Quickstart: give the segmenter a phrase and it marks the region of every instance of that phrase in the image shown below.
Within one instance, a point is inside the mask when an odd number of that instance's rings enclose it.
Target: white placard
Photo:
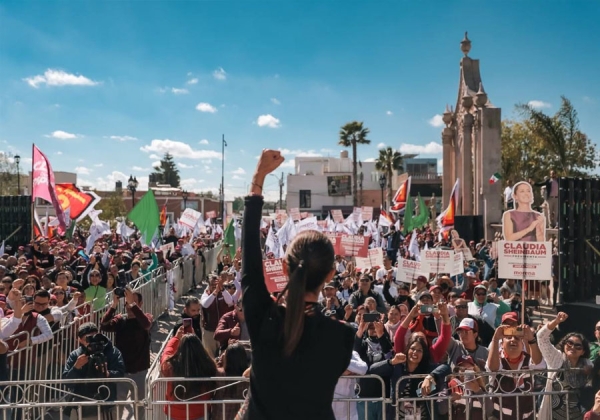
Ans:
[[[291,208],[289,212],[289,217],[291,217],[293,221],[297,221],[301,220],[300,212],[298,208]]]
[[[457,252],[454,254],[453,261],[452,270],[449,272],[450,276],[455,276],[460,274],[464,274],[464,254],[461,252]]]
[[[355,257],[356,268],[361,269],[363,272],[370,269],[374,267],[378,267],[380,268],[384,266],[383,259],[383,248],[373,248],[368,250],[368,256],[364,258],[359,257]]]
[[[454,250],[430,249],[426,250],[421,250],[420,254],[422,266],[422,270],[429,273],[434,273],[438,274],[443,273],[449,273],[453,271],[454,259]]]
[[[428,279],[429,274],[422,271],[422,266],[421,262],[405,259],[400,258],[398,261],[398,265],[396,275],[396,283],[405,283],[412,284],[416,283],[416,279],[420,276],[424,276]]]
[[[343,223],[344,221],[342,210],[331,210],[331,214],[334,221],[334,222],[339,223]]]
[[[297,233],[308,230],[314,230],[319,231],[321,230],[318,225],[317,218],[315,217],[309,217],[307,218],[302,220],[296,225],[296,229]]]
[[[363,206],[361,209],[362,216],[362,220],[365,221],[371,221],[373,217],[373,207],[369,206]]]
[[[498,278],[504,278],[548,281],[552,279],[552,242],[498,241]]]
[[[193,230],[198,222],[203,215],[199,212],[188,207],[181,215],[180,220],[179,218],[179,223]]]

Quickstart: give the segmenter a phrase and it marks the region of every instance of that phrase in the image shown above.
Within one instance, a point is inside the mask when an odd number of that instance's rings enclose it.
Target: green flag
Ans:
[[[419,192],[418,197],[418,206],[419,210],[417,215],[413,218],[412,225],[413,228],[421,228],[429,223],[429,210]]]
[[[160,219],[158,206],[152,190],[149,190],[128,214],[127,218],[134,223],[142,234],[142,243],[149,246],[160,224]]]
[[[404,214],[403,225],[402,233],[405,235],[413,230],[413,221],[414,217],[413,212],[413,201],[409,195],[407,199],[404,210]]]
[[[224,233],[224,244],[228,245],[228,251],[232,259],[235,257],[236,251],[235,230],[234,225],[234,219],[232,216],[231,220]]]
[[[68,239],[72,239],[76,226],[76,224],[75,220],[71,220],[71,224],[67,230],[65,234],[65,237]]]

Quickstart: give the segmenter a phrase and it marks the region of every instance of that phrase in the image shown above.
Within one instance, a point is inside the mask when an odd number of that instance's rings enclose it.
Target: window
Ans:
[[[299,193],[299,207],[302,208],[310,209],[311,207],[311,190],[300,190]]]

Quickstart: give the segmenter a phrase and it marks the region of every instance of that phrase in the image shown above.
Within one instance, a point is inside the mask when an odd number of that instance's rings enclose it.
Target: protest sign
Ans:
[[[320,231],[317,221],[316,217],[310,217],[300,221],[296,226],[296,229],[297,233],[308,230],[315,230]]]
[[[429,273],[449,273],[453,271],[454,257],[455,252],[451,250],[435,249],[421,250],[420,256],[422,265],[421,266],[423,271]]]
[[[396,283],[402,283],[415,284],[417,277],[422,276],[429,277],[429,273],[423,272],[421,262],[400,258],[398,260],[398,265],[396,275]]]
[[[536,280],[541,280],[543,281],[552,279],[552,242],[531,242],[509,241],[499,241],[497,250],[498,254],[498,277],[502,278]]]
[[[339,238],[339,254],[345,256],[352,256],[366,258],[368,255],[368,248],[369,238],[368,236],[356,235],[341,234]]]
[[[461,252],[455,252],[453,259],[453,261],[452,270],[449,272],[450,276],[455,276],[460,274],[464,274],[464,254]]]
[[[166,258],[172,253],[175,251],[175,248],[173,243],[167,243],[169,244],[165,244],[161,245],[159,249],[163,252],[164,257]]]
[[[383,252],[382,248],[373,248],[368,250],[368,256],[363,258],[359,257],[355,257],[356,265],[357,268],[365,271],[374,267],[378,267],[379,268],[383,267]]]
[[[371,221],[373,217],[373,207],[369,206],[364,206],[361,208],[362,220],[365,221]]]
[[[362,208],[360,207],[354,207],[353,210],[352,218],[359,224],[363,223],[362,222]]]
[[[179,218],[179,223],[186,227],[190,229],[194,229],[196,225],[202,216],[200,212],[197,211],[190,208],[187,208],[181,215],[180,220]]]
[[[291,208],[289,212],[289,217],[291,217],[293,221],[300,221],[301,219],[300,213],[298,208]]]
[[[217,215],[216,211],[209,211],[205,213],[206,218],[209,219],[216,218],[217,216]]]
[[[277,292],[281,292],[286,286],[288,282],[288,277],[284,274],[283,267],[283,259],[280,258],[276,259],[271,259],[263,260],[263,271],[265,279],[265,283],[268,291],[271,293]]]
[[[331,210],[331,214],[334,221],[334,222],[339,223],[343,223],[344,221],[344,219],[343,214],[341,210]]]

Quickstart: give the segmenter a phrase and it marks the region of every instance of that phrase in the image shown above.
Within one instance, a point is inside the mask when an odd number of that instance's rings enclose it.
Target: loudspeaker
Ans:
[[[483,215],[477,215],[475,216],[455,216],[454,225],[455,230],[459,233],[460,237],[467,242],[472,241],[478,242],[485,237],[485,233],[483,223]]]
[[[18,227],[22,227],[12,237],[5,242],[6,250],[11,249],[12,254],[18,246],[29,243],[31,239],[31,196],[0,196],[0,243],[15,231]]]

